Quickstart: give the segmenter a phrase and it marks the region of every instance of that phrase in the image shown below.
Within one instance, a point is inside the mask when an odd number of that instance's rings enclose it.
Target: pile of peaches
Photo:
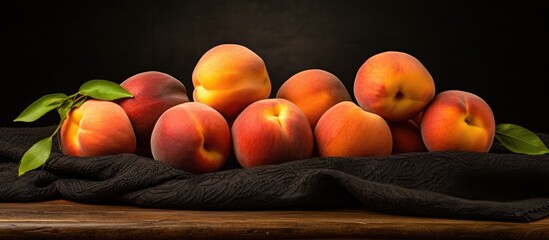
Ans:
[[[495,133],[495,120],[492,110],[484,100],[475,94],[460,90],[448,90],[436,94],[434,80],[423,64],[410,54],[394,51],[381,52],[368,58],[358,70],[354,83],[353,92],[356,102],[352,101],[350,93],[335,75],[323,69],[306,69],[290,77],[280,86],[274,98],[270,98],[272,87],[265,63],[260,56],[245,46],[234,44],[221,44],[207,51],[199,60],[192,73],[193,101],[189,100],[186,88],[182,82],[168,74],[156,70],[135,74],[119,84],[134,96],[109,102],[91,98],[71,111],[63,122],[59,134],[61,148],[64,154],[84,157],[128,153],[140,154],[193,173],[218,172],[232,155],[243,168],[320,157],[364,157],[428,151],[460,151],[487,152],[491,147]]]

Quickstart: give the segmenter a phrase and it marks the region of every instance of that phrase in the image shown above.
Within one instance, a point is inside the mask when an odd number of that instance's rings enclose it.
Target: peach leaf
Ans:
[[[43,165],[48,159],[51,152],[52,144],[52,136],[43,139],[35,143],[30,149],[26,151],[21,160],[18,171],[18,177],[29,171],[37,168]]]
[[[133,95],[119,84],[106,80],[97,79],[93,80],[86,81],[80,88],[78,92],[84,95],[97,99],[102,100],[114,100],[129,97],[133,97]]]
[[[32,122],[38,119],[44,115],[48,112],[58,107],[61,103],[67,99],[67,95],[60,93],[56,93],[52,94],[48,94],[38,99],[29,105],[13,122]]]
[[[514,124],[506,123],[496,125],[496,131],[495,138],[505,147],[514,153],[518,153],[532,155],[537,155],[548,154],[549,150],[540,138],[533,132],[523,127]]]

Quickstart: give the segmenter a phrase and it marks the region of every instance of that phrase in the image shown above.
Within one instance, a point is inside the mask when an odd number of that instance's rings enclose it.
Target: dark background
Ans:
[[[2,106],[0,126],[40,126],[58,124],[60,119],[53,111],[34,123],[14,123],[13,119],[28,105],[45,94],[60,92],[67,94],[75,93],[81,84],[90,79],[105,79],[119,83],[134,74],[150,70],[164,71],[182,81],[192,97],[191,73],[199,58],[210,48],[223,43],[237,43],[247,46],[264,59],[271,78],[274,96],[281,83],[296,72],[311,68],[320,68],[333,73],[343,81],[352,95],[352,86],[357,69],[368,57],[386,50],[404,51],[418,58],[427,68],[434,78],[437,92],[450,89],[459,89],[477,94],[491,105],[498,123],[515,123],[536,132],[549,132],[547,113],[547,69],[549,68],[547,14],[544,7],[533,2],[489,3],[477,1],[393,1],[218,1],[10,1],[2,5],[1,81],[0,102]]]

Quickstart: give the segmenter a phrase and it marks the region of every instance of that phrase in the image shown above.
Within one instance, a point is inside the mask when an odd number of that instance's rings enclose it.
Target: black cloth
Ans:
[[[132,154],[126,154],[81,158],[62,155],[55,140],[52,153],[46,164],[41,168],[17,177],[18,163],[25,151],[37,141],[50,135],[55,130],[53,126],[30,128],[0,128],[0,202],[30,202],[57,199],[65,199],[80,202],[125,204],[153,208],[206,210],[287,209],[318,209],[355,207],[395,214],[466,219],[529,222],[545,218],[549,215],[549,155],[535,156],[511,153],[496,142],[489,153],[453,152],[428,152],[399,154],[385,157],[341,158],[312,158],[274,165],[246,169],[236,166],[224,168],[217,172],[205,174],[193,174],[173,168],[152,159]],[[549,143],[549,134],[537,133],[545,143]]]

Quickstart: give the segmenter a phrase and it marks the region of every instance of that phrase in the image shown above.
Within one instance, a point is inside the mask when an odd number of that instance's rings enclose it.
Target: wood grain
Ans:
[[[260,211],[196,211],[161,209],[149,209],[130,206],[83,204],[62,200],[32,203],[0,203],[0,239],[156,239],[312,239],[331,239],[350,238],[375,239],[549,239],[549,218],[529,223],[519,223],[430,218],[388,215],[361,209],[339,209],[316,211],[308,210]]]

